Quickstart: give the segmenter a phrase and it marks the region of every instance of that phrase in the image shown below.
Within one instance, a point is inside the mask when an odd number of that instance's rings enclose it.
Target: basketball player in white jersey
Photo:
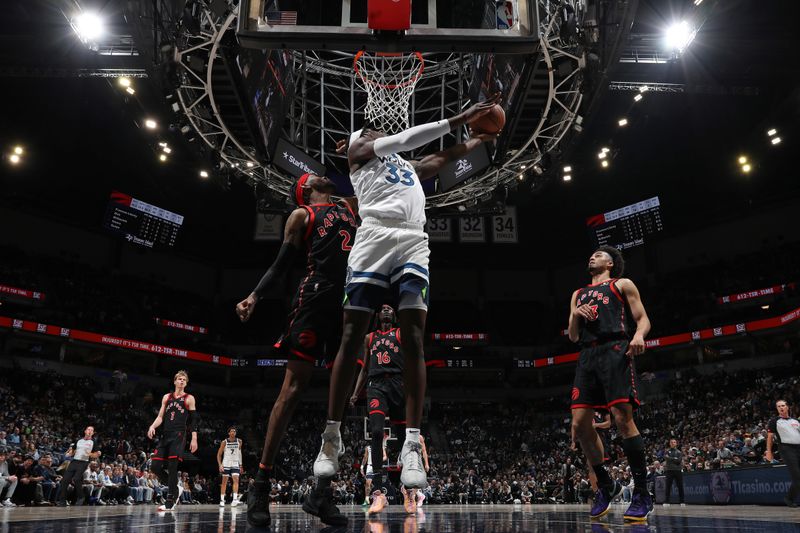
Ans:
[[[407,431],[401,454],[402,462],[401,482],[408,488],[423,488],[427,481],[422,462],[419,437],[426,383],[426,372],[423,353],[423,338],[428,305],[429,259],[428,237],[423,230],[425,222],[425,197],[421,181],[435,176],[443,165],[462,156],[482,143],[494,140],[497,135],[480,134],[446,150],[426,156],[418,161],[407,161],[398,154],[419,148],[488,113],[499,98],[497,94],[488,100],[474,105],[452,118],[413,127],[397,134],[388,136],[368,123],[350,136],[347,151],[350,175],[362,220],[348,260],[343,336],[332,370],[327,423],[322,436],[322,445],[314,465],[314,474],[323,480],[335,476],[344,450],[339,428],[353,381],[355,364],[374,311],[391,296],[395,301],[402,336],[401,343],[405,358],[404,373]]]
[[[218,465],[222,480],[220,490],[220,507],[224,507],[228,478],[231,477],[232,481],[232,498],[231,507],[238,507],[240,495],[238,491],[239,479],[242,467],[242,440],[236,437],[236,428],[230,427],[228,431],[228,437],[222,441],[218,450],[217,457]]]

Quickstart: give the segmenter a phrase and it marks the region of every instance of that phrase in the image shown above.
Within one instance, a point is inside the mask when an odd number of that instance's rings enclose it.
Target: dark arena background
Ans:
[[[800,531],[800,196],[799,2],[790,0],[26,0],[3,2],[0,30],[0,533],[93,531],[430,533]],[[342,144],[369,119],[376,131],[418,139],[402,150],[415,169],[394,156],[357,158],[359,138]],[[470,128],[477,104],[495,98],[506,116],[499,135]],[[392,270],[359,266],[369,243],[386,251],[371,257]],[[449,127],[422,141],[412,133],[448,118]],[[403,256],[403,239],[414,239],[431,257]],[[426,221],[391,214],[420,208],[424,191]],[[393,306],[400,320],[382,322],[381,303]],[[369,160],[379,169],[370,179],[361,166]]]

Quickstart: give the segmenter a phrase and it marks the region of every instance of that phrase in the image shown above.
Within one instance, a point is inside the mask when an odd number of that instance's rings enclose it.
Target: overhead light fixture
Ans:
[[[688,22],[684,20],[670,26],[665,33],[665,41],[667,48],[681,54],[687,48],[694,38],[696,34],[696,30],[692,28]]]
[[[159,160],[163,162],[165,162],[167,159],[167,155],[162,153],[162,154],[159,155]]]
[[[524,178],[524,174],[519,174],[517,179],[520,181],[522,181]]]
[[[781,143],[781,138],[777,136],[771,139],[771,144],[776,145]]]
[[[601,163],[601,165],[603,168],[607,168],[609,165],[608,161],[607,160],[603,160]]]
[[[563,177],[563,181],[567,182],[571,181],[572,177],[571,175],[567,174],[566,173]]]
[[[747,163],[743,165],[742,166],[741,168],[744,173],[748,173],[752,170],[752,166],[748,163]]]
[[[459,346],[453,346],[453,350],[459,350],[462,348]]]
[[[640,93],[643,93],[649,90],[649,86],[647,85],[642,85],[639,89]]]
[[[618,125],[621,127],[623,127],[627,125],[628,124],[628,120],[625,118],[623,118],[618,121]]]
[[[771,137],[777,134],[777,130],[774,128],[767,130],[767,134],[770,138]]]
[[[129,78],[125,77],[119,77],[118,80],[119,85],[126,88],[131,86],[131,81]]]
[[[533,167],[533,170],[536,175],[542,175],[544,171],[544,170],[539,164],[535,164]]]
[[[200,177],[203,178],[207,178],[209,177],[209,173],[205,170],[201,170],[199,173]]]
[[[598,153],[598,158],[600,159],[604,159],[607,157],[607,153],[604,151],[600,151],[602,152]]]
[[[158,145],[163,148],[165,148],[169,145],[165,142],[159,142]]]
[[[738,163],[741,165],[747,163],[748,159],[746,156],[742,155],[741,154],[738,158]]]
[[[699,6],[703,1],[704,0],[694,0],[694,2],[693,2],[695,6]]]
[[[149,129],[156,129],[157,127],[157,123],[155,120],[151,119],[146,119],[145,122],[145,126]]]
[[[642,100],[643,97],[642,94],[638,94],[633,97],[634,101],[637,102],[641,100]]]
[[[135,89],[134,91],[133,87],[127,87],[126,90],[127,93],[131,95],[134,95],[135,93]]]
[[[761,308],[763,310],[768,310],[770,307],[770,305],[766,304],[767,305],[762,305]]]
[[[73,19],[73,27],[81,40],[85,43],[94,42],[105,33],[104,26],[102,19],[95,13],[90,12],[86,12],[80,14]]]
[[[172,149],[167,146],[165,146],[164,148],[163,146],[163,150],[166,154],[170,154],[172,151]]]
[[[570,166],[565,166],[563,169],[564,172],[567,173],[571,172],[572,171],[572,167]]]
[[[13,164],[15,165],[19,163],[21,160],[20,156],[17,154],[11,154],[9,157],[9,161]]]
[[[610,152],[610,149],[607,147],[602,147],[601,150],[601,152],[606,153]]]
[[[24,150],[22,146],[16,145],[13,150],[14,154],[18,155],[22,155],[24,152]]]
[[[520,166],[521,171],[522,170],[525,170],[526,168],[526,164],[525,166],[524,164]]]
[[[247,160],[246,165],[248,168],[252,168],[254,167],[254,163],[252,161],[248,161]]]

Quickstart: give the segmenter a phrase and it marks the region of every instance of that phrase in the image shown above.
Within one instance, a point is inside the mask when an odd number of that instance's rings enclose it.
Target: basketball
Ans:
[[[496,104],[490,110],[487,114],[481,116],[469,124],[470,126],[475,133],[495,134],[500,132],[504,126],[505,122],[505,113],[502,107]]]

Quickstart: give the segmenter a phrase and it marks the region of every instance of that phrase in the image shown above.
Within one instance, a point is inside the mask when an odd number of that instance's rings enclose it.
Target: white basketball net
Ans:
[[[418,52],[407,54],[372,53],[361,51],[354,58],[354,76],[356,84],[368,94],[365,110],[365,118],[381,131],[391,134],[401,132],[409,127],[408,115],[410,98],[424,70],[424,60],[422,54]]]

